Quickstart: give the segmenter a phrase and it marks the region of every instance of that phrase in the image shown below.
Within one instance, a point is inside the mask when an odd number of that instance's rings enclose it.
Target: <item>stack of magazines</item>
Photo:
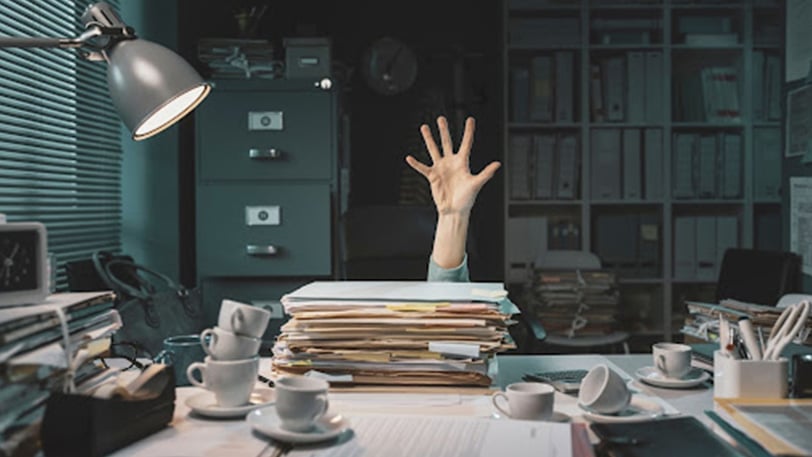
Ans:
[[[569,270],[565,271],[546,271],[536,270],[534,277],[530,299],[537,316],[550,334],[564,335],[568,337],[601,335],[610,333],[616,330],[618,313],[619,293],[614,273],[606,271]]]
[[[53,293],[44,303],[0,308],[0,418],[0,455],[17,455],[18,450],[30,446],[38,440],[39,428],[48,398],[52,392],[79,390],[103,375],[107,369],[93,361],[94,357],[109,348],[111,335],[122,325],[118,312],[113,308],[115,296],[112,292]],[[70,371],[67,361],[69,356],[71,360]]]
[[[515,348],[507,330],[518,310],[507,298],[501,283],[450,283],[407,281],[382,282],[374,281],[315,281],[282,297],[285,312],[292,317],[282,328],[273,349],[273,368],[275,375],[316,373],[327,376],[332,383],[404,385],[490,386],[492,381],[489,371],[489,363],[497,352]]]
[[[245,79],[256,78],[275,79],[283,76],[284,64],[280,61],[274,59],[274,49],[272,44],[266,40],[249,39],[201,38],[198,43],[198,59],[210,68],[210,78],[223,79]]]

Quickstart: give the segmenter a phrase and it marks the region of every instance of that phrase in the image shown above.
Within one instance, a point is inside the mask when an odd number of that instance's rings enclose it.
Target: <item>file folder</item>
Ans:
[[[553,198],[555,175],[555,158],[556,138],[552,135],[534,135],[533,140],[533,146],[535,154],[535,166],[534,193],[533,197],[536,199],[549,199]]]
[[[574,77],[574,56],[572,51],[560,51],[555,53],[555,103],[556,121],[561,122],[574,122],[574,87],[576,80]]]
[[[648,200],[657,200],[662,199],[664,195],[663,174],[663,145],[662,130],[658,129],[645,129],[644,134],[644,161],[645,173],[644,180],[645,198]]]
[[[590,171],[591,175],[591,192],[592,198],[597,200],[606,199],[619,199],[621,195],[621,129],[594,129],[592,133],[592,141],[591,148],[592,154]]]
[[[556,197],[560,199],[573,199],[577,197],[578,187],[579,166],[578,147],[578,141],[576,136],[572,134],[563,134],[558,138],[557,145],[557,161],[558,165]]]
[[[691,216],[677,216],[674,221],[674,278],[680,280],[692,280],[696,278],[696,218]]]
[[[642,197],[641,188],[641,144],[640,130],[636,129],[623,129],[623,199],[639,199]]]

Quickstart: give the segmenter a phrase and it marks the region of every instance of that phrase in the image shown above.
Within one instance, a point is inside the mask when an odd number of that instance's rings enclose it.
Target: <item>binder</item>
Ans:
[[[529,105],[528,100],[530,100],[530,70],[525,67],[515,66],[510,68],[511,112],[513,122],[527,122],[529,119]]]
[[[596,63],[590,66],[590,101],[592,120],[595,122],[602,122],[606,120],[606,110],[604,102],[603,85],[602,73],[600,64]]]
[[[558,137],[557,146],[557,161],[558,167],[556,193],[556,198],[561,199],[573,199],[577,197],[578,179],[578,143],[576,135],[572,134],[562,134]]]
[[[742,151],[741,138],[740,134],[734,133],[720,133],[721,143],[721,195],[724,198],[737,198],[741,197],[742,191]]]
[[[646,78],[645,71],[646,67],[645,60],[645,53],[641,51],[631,51],[627,53],[627,72],[628,76],[627,107],[627,122],[645,122],[645,88]]]
[[[738,236],[738,222],[736,216],[717,216],[716,221],[716,257],[717,273],[715,277],[718,277],[718,267],[721,267],[722,261],[725,251],[729,248],[737,247],[739,243]]]
[[[765,57],[763,51],[755,50],[752,55],[752,71],[753,75],[752,90],[752,106],[753,120],[758,121],[766,120],[765,103],[766,99],[765,82]]]
[[[626,199],[639,199],[642,197],[641,188],[641,144],[640,130],[636,129],[623,129],[623,198]]]
[[[662,199],[664,195],[663,174],[663,145],[662,130],[649,128],[644,130],[644,165],[645,169],[644,182],[645,198],[648,200],[657,200]]]
[[[766,92],[767,98],[765,102],[768,120],[781,120],[781,102],[782,72],[781,63],[779,57],[772,55],[767,55],[765,59],[766,65],[766,78],[769,83]]]
[[[626,77],[625,57],[621,56],[613,56],[604,60],[605,79],[604,79],[607,119],[610,121],[623,121],[625,117],[625,99]]]
[[[780,130],[772,128],[756,128],[754,132],[754,145],[753,149],[754,169],[754,199],[759,200],[776,200],[780,197],[781,169],[782,158]]]
[[[662,52],[658,51],[645,52],[645,69],[644,94],[645,106],[644,113],[646,121],[652,123],[663,122],[665,118],[664,105],[663,57]]]
[[[538,199],[549,199],[553,198],[555,161],[555,154],[556,140],[554,135],[533,135],[533,146],[535,157],[535,173],[533,198]]]
[[[517,134],[510,137],[509,158],[508,166],[510,183],[510,198],[515,199],[530,199],[530,186],[528,170],[529,166],[529,159],[532,147],[532,136],[524,134]]]
[[[674,135],[673,162],[673,194],[674,198],[693,198],[695,195],[693,173],[694,169],[693,164],[693,159],[696,140],[696,134],[686,133],[678,133]]]
[[[701,280],[714,281],[717,277],[718,269],[716,243],[717,241],[716,216],[696,216],[696,279]]]
[[[544,122],[551,122],[553,118],[553,61],[552,57],[545,55],[538,55],[531,58],[530,64],[531,72],[530,108],[529,112],[531,121]]]
[[[638,252],[639,276],[644,277],[654,277],[660,275],[660,228],[659,215],[656,213],[642,213],[639,215],[638,240]]]
[[[591,177],[591,195],[593,199],[619,199],[621,195],[621,138],[620,129],[596,129],[592,132],[591,150],[592,154],[590,171]]]
[[[710,198],[716,197],[717,148],[716,139],[716,135],[701,135],[699,139],[697,150],[697,158],[694,162],[696,169],[694,173],[697,177],[697,197]]]
[[[693,280],[696,276],[696,218],[692,216],[679,216],[674,219],[674,278],[680,280]]]
[[[555,117],[557,122],[574,122],[574,56],[572,51],[560,51],[555,53]]]

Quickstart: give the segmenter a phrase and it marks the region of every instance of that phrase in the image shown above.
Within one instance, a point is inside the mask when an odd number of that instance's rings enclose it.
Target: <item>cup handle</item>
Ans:
[[[322,416],[326,413],[329,408],[329,401],[326,394],[319,394],[316,398],[317,401],[321,403],[321,405],[320,412],[315,416],[318,418]]]
[[[211,329],[206,329],[201,332],[200,337],[200,341],[201,345],[204,350],[208,355],[213,357],[212,350],[212,346],[215,346],[217,342],[217,336],[215,332]],[[208,338],[208,342],[206,341]]]
[[[658,370],[662,372],[667,376],[670,376],[666,367],[666,363],[664,355],[660,354],[657,359],[655,363]]]
[[[231,315],[230,320],[231,325],[233,333],[239,333],[242,329],[242,324],[245,320],[242,311],[237,307]]]
[[[205,384],[205,363],[198,362],[194,362],[188,366],[186,372],[187,378],[191,384],[205,389],[207,388]],[[200,371],[200,376],[202,381],[198,381],[194,375],[194,371]]]
[[[511,417],[509,411],[505,409],[499,404],[498,399],[501,398],[508,402],[507,396],[502,392],[495,392],[492,396],[492,402],[495,408],[507,417]]]

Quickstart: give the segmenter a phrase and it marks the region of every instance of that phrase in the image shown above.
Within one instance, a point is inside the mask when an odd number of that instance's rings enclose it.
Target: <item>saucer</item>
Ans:
[[[708,380],[710,376],[706,371],[699,368],[693,368],[683,378],[670,378],[665,376],[655,368],[650,366],[641,368],[636,371],[637,377],[642,381],[657,387],[672,388],[690,388],[701,384]]]
[[[248,404],[231,407],[225,407],[217,405],[214,393],[207,391],[194,395],[186,399],[185,404],[195,413],[203,416],[221,418],[231,418],[243,416],[256,408],[272,404],[275,398],[275,393],[273,389],[267,388],[257,388],[252,393]]]
[[[538,422],[552,422],[563,423],[571,421],[571,417],[565,413],[554,411],[552,416],[549,419]],[[491,417],[494,419],[511,419],[511,418],[499,412],[493,412]]]
[[[614,415],[596,413],[588,410],[580,406],[583,411],[583,417],[587,420],[593,422],[618,423],[627,422],[634,422],[650,420],[660,417],[664,414],[664,410],[663,406],[651,398],[646,396],[636,394],[632,396],[629,406],[624,410]]]
[[[246,416],[246,420],[254,430],[281,442],[294,443],[312,443],[332,439],[349,429],[349,421],[339,414],[334,414],[329,411],[316,422],[311,430],[306,432],[296,432],[287,430],[281,427],[281,420],[277,413],[274,405],[253,410]]]

